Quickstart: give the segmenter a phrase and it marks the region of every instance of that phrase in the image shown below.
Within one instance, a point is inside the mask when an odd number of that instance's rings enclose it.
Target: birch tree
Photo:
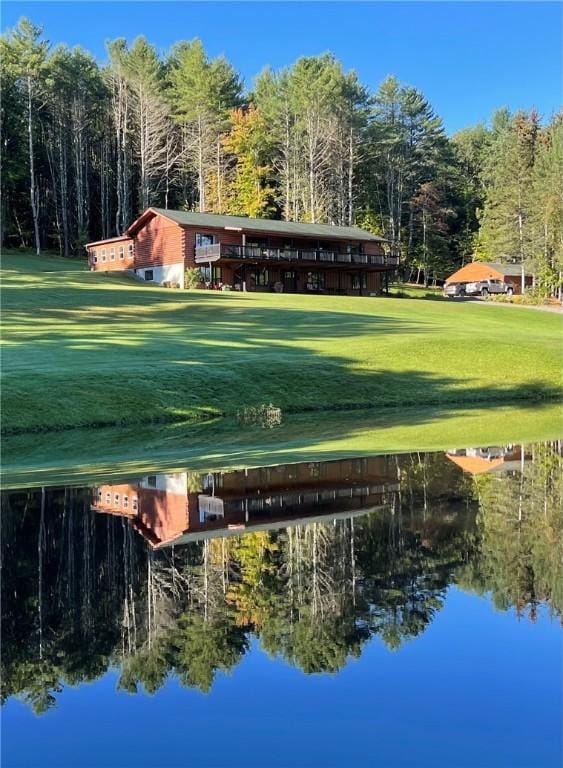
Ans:
[[[107,44],[110,66],[107,74],[111,95],[116,161],[116,190],[117,204],[115,214],[114,234],[119,235],[125,230],[132,218],[131,191],[131,138],[130,94],[127,82],[127,54],[126,43],[124,39],[118,39]]]
[[[278,196],[284,218],[317,222],[346,223],[352,221],[355,175],[362,122],[362,105],[367,95],[353,72],[345,74],[340,63],[331,54],[315,57],[301,58],[291,68],[276,74],[266,69],[257,80],[255,92],[256,106],[269,125],[272,141],[272,164],[279,174]]]
[[[125,57],[125,78],[131,93],[131,117],[134,149],[139,165],[139,201],[141,211],[150,206],[154,199],[156,190],[161,186],[162,178],[169,172],[173,162],[171,155],[173,145],[167,140],[173,127],[169,116],[164,94],[163,67],[154,48],[142,37],[138,37],[133,44]]]

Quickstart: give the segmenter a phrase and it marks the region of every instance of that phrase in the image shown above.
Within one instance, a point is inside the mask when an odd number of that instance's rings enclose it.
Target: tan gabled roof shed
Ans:
[[[476,282],[481,280],[490,279],[503,280],[508,277],[516,278],[521,276],[521,268],[519,264],[511,264],[489,263],[476,261],[466,265],[449,276],[446,280],[446,284],[453,283],[457,283]]]

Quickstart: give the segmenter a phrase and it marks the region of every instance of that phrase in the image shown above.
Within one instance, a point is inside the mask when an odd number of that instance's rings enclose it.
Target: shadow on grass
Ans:
[[[389,336],[430,335],[437,350],[441,327],[439,318],[414,319],[378,314],[377,299],[361,301],[338,296],[329,304],[316,304],[314,297],[296,308],[293,296],[278,297],[275,305],[260,304],[255,294],[227,295],[205,292],[189,294],[143,288],[121,277],[115,283],[86,274],[84,291],[73,291],[74,283],[58,286],[57,277],[37,278],[49,288],[36,300],[30,287],[25,311],[20,310],[21,297],[4,288],[4,307],[8,328],[4,343],[16,348],[4,357],[4,434],[69,429],[88,426],[139,425],[204,419],[220,415],[234,415],[240,406],[272,403],[286,414],[414,405],[450,408],[454,403],[463,408],[485,403],[551,400],[561,395],[560,387],[544,381],[483,385],[472,383],[471,368],[460,354],[459,370],[447,359],[442,367],[455,369],[455,376],[405,368],[404,358],[396,371],[379,362],[377,341]],[[347,338],[365,345],[356,359],[347,353]]]

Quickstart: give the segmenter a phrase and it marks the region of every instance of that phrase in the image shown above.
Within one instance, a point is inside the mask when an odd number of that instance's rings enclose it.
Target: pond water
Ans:
[[[68,486],[5,490],[2,494],[2,766],[22,766],[148,766],[350,766],[355,765],[541,768],[561,765],[561,619],[563,608],[562,527],[563,443],[554,441],[427,453],[419,452],[205,473],[186,470]]]

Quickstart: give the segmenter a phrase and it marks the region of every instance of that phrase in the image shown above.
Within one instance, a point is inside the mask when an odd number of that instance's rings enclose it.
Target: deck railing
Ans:
[[[237,245],[215,244],[195,248],[195,258],[196,262],[216,261],[220,258],[255,261],[266,260],[286,263],[291,262],[327,264],[343,264],[377,266],[398,266],[398,257],[379,254],[347,253],[334,251],[267,248]]]
[[[221,244],[210,244],[212,245],[200,246],[196,247],[195,251],[195,255],[196,261],[214,261],[221,257]]]

